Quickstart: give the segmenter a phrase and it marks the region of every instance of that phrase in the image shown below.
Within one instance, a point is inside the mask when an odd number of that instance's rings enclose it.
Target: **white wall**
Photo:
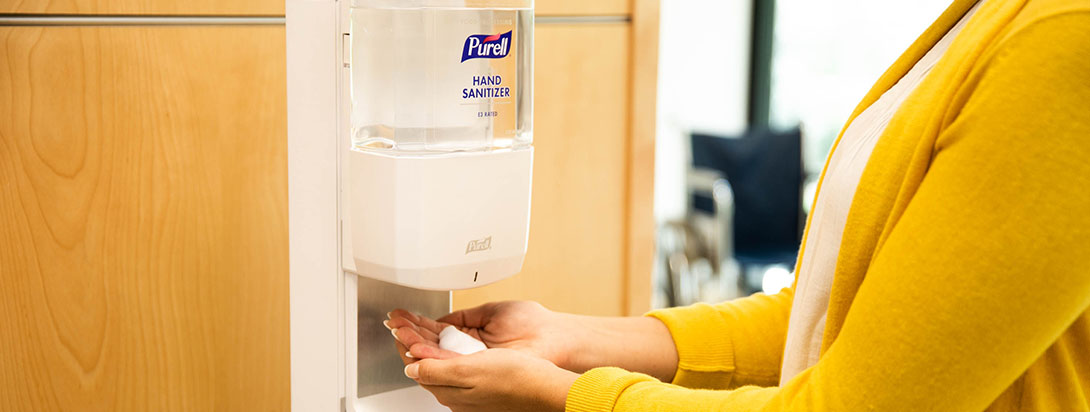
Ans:
[[[922,0],[914,2],[859,0],[777,0],[772,87],[772,124],[777,127],[793,127],[801,122],[804,126],[804,158],[807,170],[815,174],[820,170],[832,142],[854,107],[878,77],[949,4],[951,0]],[[658,222],[682,217],[685,208],[684,173],[689,157],[687,135],[691,129],[738,135],[745,127],[751,11],[751,0],[663,0],[661,7],[661,20],[655,190],[655,215]]]
[[[685,208],[684,175],[689,160],[688,133],[693,130],[730,134],[740,133],[745,129],[751,9],[749,0],[664,0],[661,4],[658,105],[655,182],[655,215],[658,222],[682,217]]]
[[[808,172],[819,173],[829,149],[851,112],[878,78],[939,15],[952,0],[918,0],[909,2],[862,0],[777,0],[773,61],[773,75],[771,101],[772,125],[780,127],[793,127],[801,122],[804,126],[804,157]]]

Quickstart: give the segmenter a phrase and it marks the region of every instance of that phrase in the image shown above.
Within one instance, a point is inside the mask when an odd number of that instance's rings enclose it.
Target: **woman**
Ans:
[[[641,318],[596,318],[555,313],[529,302],[498,303],[454,313],[436,321],[395,310],[388,323],[406,354],[406,373],[455,411],[698,411],[801,410],[805,411],[912,410],[991,411],[1090,410],[1090,91],[1090,2],[1081,0],[957,0],[879,80],[856,109],[829,157],[801,247],[796,285],[775,295],[758,295],[729,302],[655,311]],[[465,357],[438,349],[436,334],[446,323],[460,327],[494,348]]]

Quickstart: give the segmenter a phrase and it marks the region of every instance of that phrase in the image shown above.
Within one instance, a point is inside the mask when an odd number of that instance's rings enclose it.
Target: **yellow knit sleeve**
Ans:
[[[584,373],[575,381],[570,389],[566,402],[566,411],[577,412],[604,411],[612,411],[621,393],[633,385],[642,382],[660,382],[654,378],[643,374],[629,372],[623,369],[610,367],[603,367],[593,369]]]
[[[692,389],[724,389],[747,385],[775,385],[779,378],[779,368],[786,336],[786,330],[794,289],[788,288],[774,295],[759,294],[715,305],[701,303],[690,306],[652,311],[647,314],[664,322],[670,331],[679,354],[678,369],[672,384],[664,384],[652,377],[615,368],[596,368],[581,375],[569,390],[566,406],[568,412],[583,412],[643,409],[622,409],[621,393],[626,394],[627,401],[639,404],[650,398],[663,399],[668,403],[675,398],[684,400],[683,405],[697,405],[696,400],[716,396],[721,392],[711,390],[699,391],[700,396],[692,397],[688,391]],[[752,398],[754,386],[738,392]]]
[[[684,387],[710,389],[727,389],[745,385],[775,385],[778,381],[793,293],[793,289],[789,288],[774,295],[757,294],[752,296],[714,305],[699,303],[690,306],[653,311],[647,314],[662,321],[670,331],[679,355],[679,364],[673,383]]]
[[[614,369],[588,371],[569,391],[569,411],[847,411],[984,410],[1090,307],[1090,140],[1090,12],[1054,15],[1028,26],[1006,39],[987,63],[968,80],[971,93],[941,131],[925,177],[887,237],[880,244],[837,337],[818,363],[779,387],[744,387],[733,390],[689,389]],[[703,384],[739,373],[748,335],[738,330],[748,325],[736,303],[714,306],[701,305],[651,314],[669,324],[682,358],[678,379]],[[1048,393],[1058,386],[1029,387],[1042,410],[1083,410],[1086,404],[1070,394]],[[1056,366],[1057,370],[1075,370],[1072,364]]]

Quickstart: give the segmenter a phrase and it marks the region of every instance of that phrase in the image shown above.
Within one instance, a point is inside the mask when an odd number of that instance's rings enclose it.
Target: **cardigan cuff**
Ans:
[[[612,367],[594,368],[581,375],[573,384],[569,390],[566,401],[565,412],[608,412],[613,411],[614,406],[623,391],[634,384],[647,381],[658,381],[649,376]]]
[[[735,350],[730,332],[734,329],[729,321],[722,316],[717,309],[707,304],[700,303],[689,306],[651,311],[645,315],[656,318],[665,324],[670,332],[678,352],[679,362],[677,371],[672,383],[689,388],[723,389],[728,387],[736,367],[735,362]]]

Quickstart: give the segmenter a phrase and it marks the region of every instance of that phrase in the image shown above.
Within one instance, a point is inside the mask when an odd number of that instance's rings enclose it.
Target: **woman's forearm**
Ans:
[[[579,333],[575,336],[568,360],[562,367],[578,372],[583,372],[597,367],[610,366],[618,367],[652,376],[664,382],[671,382],[676,372],[678,363],[678,353],[668,328],[660,320],[650,317],[600,317],[576,315],[564,315],[570,317],[571,324],[579,326]]]

